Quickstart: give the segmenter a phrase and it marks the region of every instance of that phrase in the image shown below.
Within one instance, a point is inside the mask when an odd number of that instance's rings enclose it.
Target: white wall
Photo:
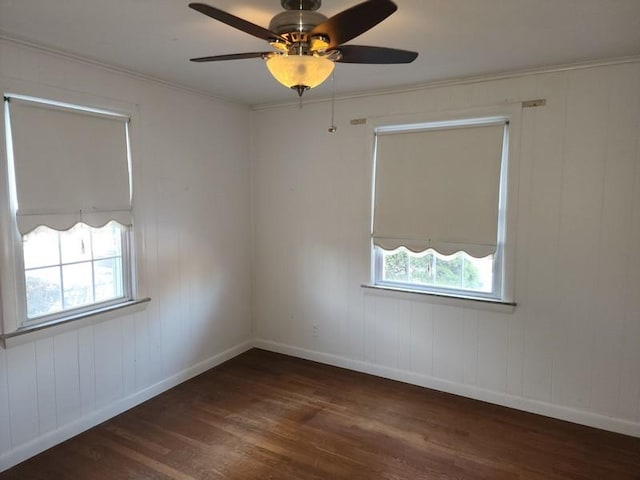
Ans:
[[[327,103],[265,109],[253,112],[254,276],[254,322],[260,346],[511,406],[640,436],[640,62],[428,88],[418,91],[340,100],[336,106],[338,133],[328,134],[330,111]],[[367,126],[350,126],[350,119],[398,114],[425,113],[493,105],[546,97],[546,107],[523,109],[516,233],[515,296],[518,305],[512,314],[431,303],[430,298],[372,294],[359,286],[369,280],[369,241],[371,162]],[[317,325],[318,337],[312,335],[312,325]]]
[[[0,88],[4,92],[19,87],[22,93],[76,95],[103,106],[127,104],[137,107],[134,142],[136,232],[145,246],[139,257],[151,302],[144,311],[4,350],[0,347],[0,470],[117,413],[247,348],[251,335],[251,312],[246,293],[250,291],[251,224],[249,143],[246,134],[250,124],[249,109],[5,41],[0,41]]]

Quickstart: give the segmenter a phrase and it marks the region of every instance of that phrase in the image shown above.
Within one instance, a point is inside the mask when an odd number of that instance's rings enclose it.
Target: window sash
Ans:
[[[110,299],[105,301],[95,302],[77,307],[64,309],[50,314],[31,317],[25,316],[24,326],[31,326],[46,323],[53,322],[85,313],[128,302],[133,300],[132,256],[131,255],[131,228],[124,226],[121,230],[121,247],[122,269],[123,294],[121,297]],[[71,265],[79,263],[88,263],[103,260],[104,258],[92,259],[80,262],[61,263],[50,266],[61,268],[66,265]],[[27,301],[25,288],[25,292],[24,302],[26,311]],[[95,278],[92,278],[92,288],[95,288]],[[29,270],[34,270],[41,267],[26,269],[22,272]],[[23,283],[27,281],[23,272]]]
[[[374,263],[374,285],[393,287],[411,291],[411,290],[440,295],[457,297],[487,299],[492,300],[499,300],[502,296],[502,285],[503,277],[501,269],[503,258],[503,250],[500,245],[493,257],[492,274],[492,287],[490,292],[481,291],[470,289],[458,288],[434,285],[396,281],[391,281],[383,279],[384,259],[383,249],[379,247],[374,247],[373,261]]]

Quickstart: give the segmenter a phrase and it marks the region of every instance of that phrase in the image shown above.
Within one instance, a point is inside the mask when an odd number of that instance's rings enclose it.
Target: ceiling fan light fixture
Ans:
[[[330,43],[329,38],[323,35],[315,35],[310,37],[309,41],[311,52],[324,52],[329,47]]]
[[[287,44],[283,39],[278,38],[274,38],[269,41],[269,42],[272,47],[273,48],[283,53],[287,53],[288,49],[288,45]]]
[[[285,86],[297,90],[300,96],[305,90],[316,87],[321,84],[330,76],[333,71],[335,66],[334,62],[326,58],[310,55],[274,55],[266,59],[266,64],[269,71],[276,80]]]

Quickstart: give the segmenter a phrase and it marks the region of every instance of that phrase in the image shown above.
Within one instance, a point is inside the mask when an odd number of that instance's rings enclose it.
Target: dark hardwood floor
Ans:
[[[610,433],[332,367],[254,349],[1,474],[0,479],[52,479],[59,480],[104,479],[319,479],[590,479],[607,480],[640,479],[640,439]]]

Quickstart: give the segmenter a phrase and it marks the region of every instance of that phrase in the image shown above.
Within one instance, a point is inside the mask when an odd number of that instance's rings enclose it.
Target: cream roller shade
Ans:
[[[126,226],[131,224],[131,202],[126,124],[129,118],[59,107],[37,102],[10,98],[10,115],[14,165],[18,207],[17,214],[18,228],[23,235],[40,225],[45,225],[58,230],[66,230],[80,221],[93,226],[102,226],[112,219]]]
[[[403,246],[417,253],[430,248],[447,255],[463,250],[474,257],[483,257],[496,252],[500,182],[505,122],[450,128],[431,128],[417,131],[377,133],[373,238],[374,245],[391,250]]]

